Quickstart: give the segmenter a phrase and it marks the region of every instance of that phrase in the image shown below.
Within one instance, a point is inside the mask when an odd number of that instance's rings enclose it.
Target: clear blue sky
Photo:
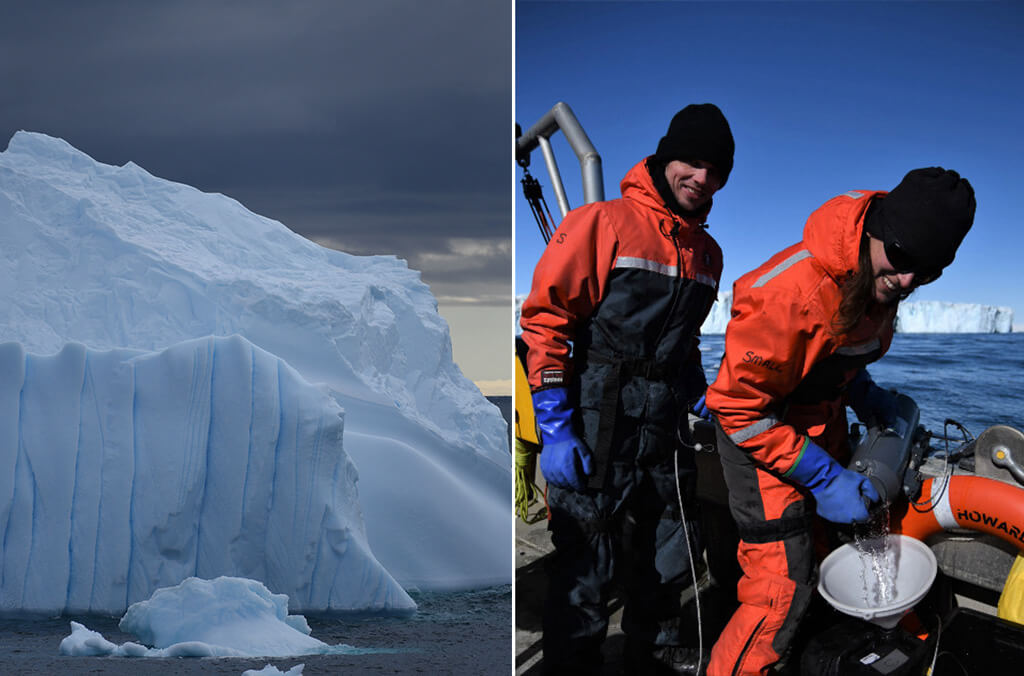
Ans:
[[[942,279],[917,291],[911,299],[978,303],[1013,307],[1015,326],[1024,327],[1024,47],[1024,2],[518,2],[515,19],[515,119],[526,129],[558,101],[569,103],[602,158],[606,199],[619,197],[619,181],[633,164],[654,151],[673,114],[688,103],[714,102],[726,113],[736,141],[735,165],[727,185],[718,193],[708,222],[725,255],[722,289],[780,249],[799,240],[806,217],[825,200],[852,189],[892,189],[911,168],[937,165],[958,171],[974,185],[978,204],[974,226]],[[526,294],[543,242],[517,184],[515,227],[515,294]],[[582,204],[579,166],[560,133],[552,140],[572,207]],[[539,150],[529,166],[542,185],[557,220],[557,207]]]

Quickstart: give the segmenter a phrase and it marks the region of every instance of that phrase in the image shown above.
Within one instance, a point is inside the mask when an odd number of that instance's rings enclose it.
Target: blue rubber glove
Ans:
[[[892,426],[896,421],[898,414],[898,404],[897,395],[878,386],[874,382],[866,369],[861,369],[850,383],[847,390],[847,398],[850,406],[860,422],[866,425],[876,424],[887,427]]]
[[[699,400],[694,404],[691,410],[696,415],[705,420],[710,420],[711,414],[706,404],[706,394],[701,396]]]
[[[541,438],[542,446],[540,462],[542,473],[548,483],[561,487],[582,491],[585,487],[584,477],[592,472],[593,466],[591,453],[583,441],[578,438],[572,428],[572,419],[573,408],[568,402],[568,392],[566,388],[551,388],[536,392],[532,396],[534,411]]]
[[[877,490],[866,476],[844,468],[817,444],[808,440],[798,463],[785,475],[810,489],[817,502],[816,511],[821,517],[836,523],[849,523],[865,521],[869,518],[869,505],[880,500]]]

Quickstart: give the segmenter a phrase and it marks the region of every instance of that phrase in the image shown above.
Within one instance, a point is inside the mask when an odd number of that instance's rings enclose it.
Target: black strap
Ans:
[[[603,384],[598,410],[597,444],[593,451],[593,470],[588,480],[588,487],[594,489],[603,488],[611,456],[611,447],[614,436],[621,390],[624,381],[632,377],[641,377],[648,380],[665,382],[678,377],[682,364],[657,362],[651,359],[635,358],[612,355],[594,350],[587,350],[583,359],[598,363],[610,365],[611,369]]]
[[[582,533],[586,535],[609,533],[614,533],[619,524],[615,518],[597,518],[588,520],[578,521],[577,523]]]
[[[737,523],[738,534],[743,541],[752,544],[762,544],[784,540],[791,536],[806,532],[813,522],[810,514],[804,516],[788,517],[779,518],[757,523]]]
[[[586,350],[583,359],[597,363],[608,364],[618,367],[620,379],[639,377],[652,381],[669,382],[678,378],[686,362],[659,362],[653,359],[630,357],[609,354],[595,350]]]
[[[612,371],[605,380],[599,405],[599,415],[597,445],[593,450],[593,471],[588,480],[588,487],[598,489],[603,488],[611,454],[611,445],[614,434],[621,384],[623,366],[621,362],[612,362]]]

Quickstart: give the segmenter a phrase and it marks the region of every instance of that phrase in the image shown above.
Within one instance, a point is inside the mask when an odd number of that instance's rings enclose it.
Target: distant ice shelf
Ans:
[[[1008,307],[934,301],[905,301],[900,303],[897,318],[897,331],[904,333],[1011,333],[1013,328],[1013,310]],[[701,330],[703,334],[724,334],[731,310],[732,292],[721,292]]]
[[[1013,310],[1009,307],[935,301],[905,301],[900,303],[897,321],[897,331],[905,333],[1009,333],[1013,331]],[[732,291],[720,292],[700,330],[703,335],[724,334],[730,316],[732,299]],[[516,299],[516,328],[517,336],[521,331],[519,324],[519,312],[526,295],[518,295]]]

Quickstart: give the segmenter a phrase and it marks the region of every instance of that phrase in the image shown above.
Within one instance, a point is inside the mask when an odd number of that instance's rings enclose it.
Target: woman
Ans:
[[[737,587],[739,606],[712,651],[708,676],[765,673],[785,652],[812,597],[815,565],[810,526],[813,513],[838,524],[864,520],[878,495],[868,478],[843,468],[849,455],[845,406],[849,404],[862,422],[887,418],[895,396],[874,384],[863,367],[886,353],[892,339],[898,302],[916,287],[936,279],[951,261],[974,219],[975,203],[972,186],[955,172],[933,167],[913,170],[891,191],[852,191],[828,201],[808,218],[801,242],[782,251],[736,282],[722,365],[715,382],[708,388],[706,403],[719,422],[718,445],[740,539],[738,558],[744,574]]]

